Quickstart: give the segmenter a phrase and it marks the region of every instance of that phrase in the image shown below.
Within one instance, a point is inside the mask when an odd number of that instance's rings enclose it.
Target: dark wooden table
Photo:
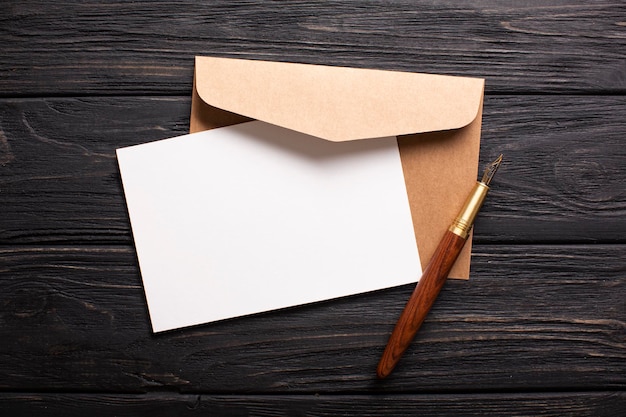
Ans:
[[[626,415],[626,6],[620,1],[357,1],[136,1],[130,2],[5,0],[0,3],[0,415],[131,416],[235,415],[608,416]],[[394,374],[383,382],[375,379],[375,366],[411,286],[155,335],[151,331],[114,150],[118,147],[184,134],[188,130],[193,57],[197,54],[475,76],[487,79],[480,164],[501,151],[508,157],[476,226],[471,281],[449,281],[420,333]]]

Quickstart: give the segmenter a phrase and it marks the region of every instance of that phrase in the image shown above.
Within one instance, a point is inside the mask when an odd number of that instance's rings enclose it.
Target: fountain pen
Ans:
[[[412,341],[423,322],[445,282],[449,273],[468,237],[476,217],[486,197],[490,183],[502,162],[502,153],[495,161],[488,165],[481,180],[474,187],[467,198],[463,207],[443,237],[423,273],[417,285],[398,320],[386,346],[377,368],[377,374],[379,378],[386,378],[392,371]]]

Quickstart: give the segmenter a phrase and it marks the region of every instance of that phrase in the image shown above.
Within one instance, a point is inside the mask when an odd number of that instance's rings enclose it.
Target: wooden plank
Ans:
[[[79,243],[132,243],[114,148],[160,139],[185,133],[188,126],[189,99],[185,97],[95,97],[91,98],[28,99],[0,100],[0,196],[2,215],[0,219],[0,244]],[[476,225],[476,242],[624,242],[626,235],[626,139],[623,134],[626,129],[626,103],[621,96],[487,96],[485,107],[481,159],[483,165],[503,151],[506,159],[494,183],[489,197]]]
[[[1,5],[0,51],[0,95],[5,96],[116,94],[186,94],[190,91],[194,56],[199,54],[475,76],[486,78],[488,92],[625,92],[626,88],[624,18],[626,10],[621,2],[572,0],[537,6],[519,2],[446,0],[437,2],[406,0],[364,3],[344,0],[320,3],[295,0],[279,3],[220,0],[207,5],[189,0],[170,2],[141,1],[104,3],[93,0],[64,5],[36,0],[23,0],[18,6],[8,3]]]
[[[614,260],[626,258],[626,245],[517,245],[476,245],[471,281],[448,281],[418,336],[390,378],[377,382],[374,369],[396,320],[413,287],[409,286],[154,335],[151,331],[133,247],[60,247],[0,247],[0,389],[16,391],[68,391],[135,392],[155,390],[222,393],[330,393],[457,392],[624,389],[626,385],[626,265]]]
[[[187,416],[208,415],[219,417],[272,415],[297,416],[311,415],[320,416],[358,415],[363,417],[388,415],[393,416],[474,416],[495,415],[504,417],[541,416],[549,417],[576,416],[610,417],[621,415],[626,407],[626,392],[575,392],[571,393],[548,393],[456,395],[326,395],[227,396],[185,395],[170,393],[155,393],[138,395],[88,394],[66,394],[10,393],[0,394],[0,411],[9,416],[23,415],[50,416],[62,415],[67,417],[88,415],[122,417],[126,416],[149,415],[153,417],[166,416]]]
[[[0,104],[0,162],[2,169],[0,184],[2,207],[0,242],[5,243],[57,242],[61,241],[110,243],[130,241],[129,226],[115,152],[118,147],[151,141],[185,133],[188,129],[190,100],[177,98],[141,98],[34,99],[5,101]]]
[[[499,96],[486,98],[481,148],[481,158],[483,167],[501,152],[505,154],[505,161],[492,185],[490,194],[476,224],[475,233],[480,241],[499,242],[567,241],[584,242],[623,242],[626,235],[626,176],[626,124],[615,116],[626,103],[623,97],[583,97],[579,96],[559,97],[531,96],[518,97]]]

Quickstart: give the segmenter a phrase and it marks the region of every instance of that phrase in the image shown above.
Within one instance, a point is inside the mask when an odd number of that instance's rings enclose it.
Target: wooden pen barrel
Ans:
[[[447,230],[405,307],[390,337],[377,369],[378,378],[384,378],[390,374],[418,331],[445,282],[449,273],[467,239]]]

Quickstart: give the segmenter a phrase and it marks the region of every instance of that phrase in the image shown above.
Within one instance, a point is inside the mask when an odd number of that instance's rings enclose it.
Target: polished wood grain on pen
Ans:
[[[405,307],[390,337],[377,369],[378,378],[385,378],[390,374],[410,344],[422,324],[444,284],[453,265],[465,243],[466,239],[455,234],[450,231],[446,231],[435,252]]]
[[[487,166],[481,180],[477,182],[469,194],[461,210],[440,242],[394,328],[377,368],[377,374],[379,378],[386,378],[392,371],[418,331],[437,297],[469,235],[475,219],[489,191],[489,186],[503,159],[502,153],[497,159]]]

